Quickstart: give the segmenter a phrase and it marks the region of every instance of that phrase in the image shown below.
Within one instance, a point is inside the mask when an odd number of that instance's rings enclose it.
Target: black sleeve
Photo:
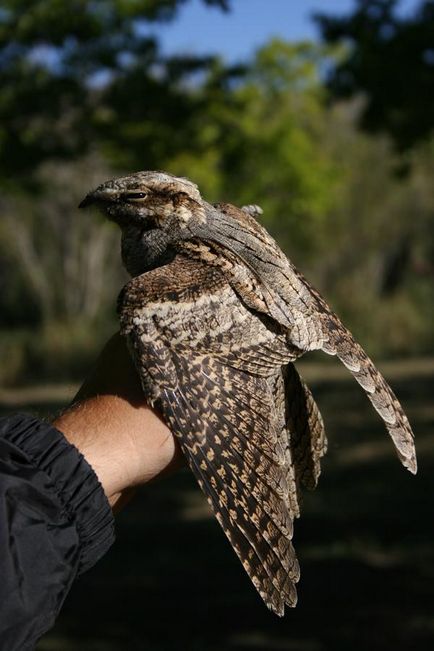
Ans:
[[[90,568],[108,550],[114,539],[113,517],[105,494],[93,470],[74,446],[68,443],[61,433],[49,424],[27,415],[17,415],[0,419],[0,649],[10,651],[31,651],[39,638],[52,626],[75,577]]]

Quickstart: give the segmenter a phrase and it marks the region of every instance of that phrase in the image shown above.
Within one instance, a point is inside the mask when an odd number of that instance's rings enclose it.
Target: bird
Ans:
[[[321,461],[328,447],[323,421],[315,399],[293,363],[308,351],[320,350],[339,359],[359,383],[384,422],[402,464],[413,474],[417,471],[414,437],[408,420],[395,395],[369,357],[318,292],[286,256],[258,219],[262,211],[257,205],[238,207],[229,203],[208,203],[191,180],[159,171],[143,171],[107,181],[86,195],[79,207],[95,206],[121,229],[121,252],[123,263],[131,278],[121,291],[118,301],[121,334],[125,337],[148,403],[158,411],[174,434],[217,519],[255,587],[269,609],[280,616],[297,602],[296,585],[301,574],[292,542],[294,520],[299,517],[302,489],[317,487]]]

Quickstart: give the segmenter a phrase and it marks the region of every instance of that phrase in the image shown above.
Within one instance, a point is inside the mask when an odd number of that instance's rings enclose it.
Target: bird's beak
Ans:
[[[110,202],[114,201],[118,197],[118,193],[110,189],[103,189],[97,188],[97,189],[87,194],[84,198],[79,205],[80,209],[86,208],[92,205],[97,205],[101,206]]]
[[[82,209],[86,208],[94,203],[95,203],[95,199],[93,195],[93,193],[89,193],[80,203],[78,207],[80,208],[78,209]]]

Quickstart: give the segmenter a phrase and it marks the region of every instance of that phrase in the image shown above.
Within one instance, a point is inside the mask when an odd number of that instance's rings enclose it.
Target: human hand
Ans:
[[[69,442],[76,446],[94,470],[99,479],[112,507],[117,511],[128,501],[137,486],[169,473],[183,464],[183,457],[178,444],[168,428],[152,408],[146,404],[138,375],[128,352],[125,340],[118,333],[111,338],[103,350],[91,374],[79,390],[71,406],[55,419],[53,425],[62,432]]]

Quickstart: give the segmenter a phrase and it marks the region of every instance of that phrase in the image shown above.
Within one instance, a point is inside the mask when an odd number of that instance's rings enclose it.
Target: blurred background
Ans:
[[[322,408],[331,444],[319,490],[305,499],[305,512],[295,531],[302,570],[299,605],[282,620],[266,613],[187,472],[145,490],[118,519],[118,543],[105,559],[75,585],[55,629],[39,644],[40,651],[147,649],[302,651],[434,649],[434,554],[432,525],[434,388],[434,1],[430,0],[267,0],[7,0],[0,5],[0,414],[22,409],[48,416],[67,403],[106,339],[116,328],[115,301],[126,278],[120,264],[118,230],[95,214],[80,214],[76,206],[89,189],[111,177],[143,169],[163,169],[195,180],[207,200],[261,204],[264,222],[290,257],[326,297],[382,369],[401,398],[416,431],[421,470],[415,479],[401,471],[382,427],[361,392],[335,363],[314,357],[300,365]]]

